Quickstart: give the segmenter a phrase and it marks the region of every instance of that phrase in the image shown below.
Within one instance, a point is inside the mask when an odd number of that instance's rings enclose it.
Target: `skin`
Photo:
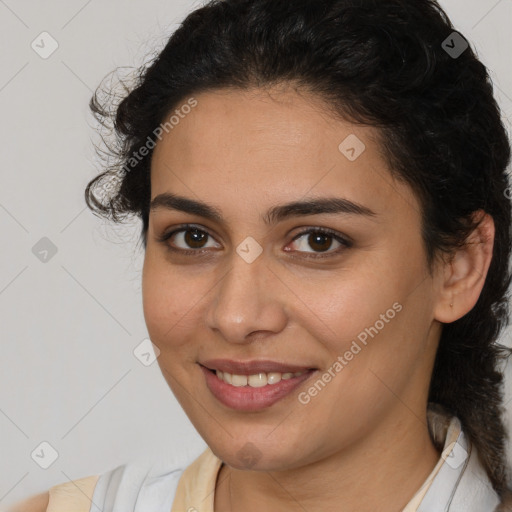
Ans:
[[[285,87],[266,91],[212,91],[194,95],[199,104],[158,142],[153,155],[151,173],[151,199],[166,191],[214,205],[223,213],[222,223],[167,208],[151,210],[143,272],[143,304],[148,333],[160,352],[158,363],[168,384],[200,435],[224,463],[218,475],[214,511],[243,510],[247,512],[300,510],[321,511],[398,512],[410,501],[441,457],[428,435],[426,416],[428,389],[442,325],[457,320],[475,306],[491,260],[494,229],[492,218],[485,215],[468,248],[460,250],[453,259],[437,263],[433,276],[428,273],[420,229],[420,205],[409,187],[393,180],[380,153],[376,128],[356,125],[331,117],[321,100]],[[212,357],[239,360],[269,359],[318,368],[318,373],[290,395],[270,407],[256,412],[240,412],[225,407],[209,391],[198,362]],[[341,196],[374,210],[374,218],[351,214],[321,214],[291,217],[270,227],[262,220],[266,211],[275,205],[305,198]],[[306,406],[298,401],[298,393],[305,391],[347,351],[358,334],[374,324],[396,302],[403,307]],[[306,258],[320,250],[304,236],[292,241],[305,227],[327,227],[353,239],[353,245],[336,252],[340,245],[331,237],[330,258]],[[187,245],[182,233],[162,244],[156,237],[189,222],[210,234],[199,246]],[[337,148],[349,134],[355,134],[367,148],[355,161],[349,161]],[[250,235],[264,250],[250,265],[235,250]],[[249,441],[256,456],[251,466],[238,453]],[[209,256],[186,256],[169,251],[170,247],[208,252]]]
[[[49,504],[49,492],[45,492],[40,494],[35,495],[23,501],[18,502],[10,507],[6,512],[46,512],[47,508]]]

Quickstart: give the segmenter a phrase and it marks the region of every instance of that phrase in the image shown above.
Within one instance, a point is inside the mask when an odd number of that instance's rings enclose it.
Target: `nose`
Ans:
[[[244,344],[282,331],[286,327],[287,318],[284,302],[285,298],[282,285],[273,272],[268,266],[262,254],[254,262],[248,263],[234,252],[231,266],[218,285],[213,291],[212,300],[208,308],[206,321],[209,328],[214,331],[229,343]]]

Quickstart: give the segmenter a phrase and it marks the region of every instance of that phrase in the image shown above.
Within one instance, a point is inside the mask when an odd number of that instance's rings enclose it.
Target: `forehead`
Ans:
[[[381,154],[377,129],[370,126],[361,126],[333,116],[323,101],[311,95],[283,88],[274,90],[224,90],[204,92],[193,96],[197,104],[168,131],[157,144],[152,158],[151,175],[151,198],[166,191],[206,198],[211,202],[242,204],[254,206],[295,200],[309,195],[331,195],[335,192],[360,203],[371,201],[373,211],[384,211],[394,204],[403,208],[417,207],[416,201],[408,187],[394,181]]]
[[[299,158],[307,154],[312,157],[315,153],[333,146],[336,150],[344,131],[348,134],[363,131],[356,125],[340,119],[335,119],[325,103],[314,95],[281,87],[267,90],[253,89],[248,90],[226,89],[205,92],[194,96],[198,104],[179,120],[174,116],[178,123],[164,137],[167,141],[155,150],[156,154],[164,144],[170,149],[174,146],[179,146],[182,152],[198,160],[205,157],[211,158],[211,150],[217,147],[216,157],[225,161],[231,156],[248,155],[261,151],[261,159],[265,156],[277,160],[281,154],[289,160],[293,152]],[[379,132],[368,126],[364,131],[365,138],[375,137]],[[180,110],[179,104],[176,110]],[[227,151],[221,152],[221,148]]]

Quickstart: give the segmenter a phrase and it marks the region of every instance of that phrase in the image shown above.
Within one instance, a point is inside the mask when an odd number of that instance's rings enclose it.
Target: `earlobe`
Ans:
[[[437,303],[434,313],[434,319],[444,323],[451,323],[462,317],[474,307],[478,300],[484,285],[492,258],[495,232],[494,222],[491,216],[482,210],[479,210],[473,214],[475,219],[480,220],[479,224],[468,237],[465,245],[456,251],[444,265],[444,271]]]

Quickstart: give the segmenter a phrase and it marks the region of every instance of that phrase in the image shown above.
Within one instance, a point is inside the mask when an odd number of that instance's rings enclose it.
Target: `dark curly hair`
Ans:
[[[510,189],[506,170],[510,157],[510,146],[486,67],[479,61],[470,45],[459,56],[447,51],[443,44],[454,32],[453,25],[439,5],[433,0],[215,0],[190,13],[150,64],[138,68],[134,85],[120,95],[99,86],[89,104],[97,120],[116,134],[113,140],[105,140],[108,166],[86,186],[85,197],[90,210],[117,222],[132,213],[142,219],[141,239],[146,247],[150,197],[150,164],[155,135],[169,115],[195,93],[228,88],[241,90],[290,83],[325,100],[334,116],[379,128],[381,151],[394,177],[409,185],[419,198],[422,209],[422,234],[430,273],[436,258],[463,246],[479,221],[472,214],[481,208],[493,217],[496,229],[492,260],[481,295],[472,310],[455,322],[444,324],[430,384],[429,401],[440,404],[460,419],[464,430],[477,449],[495,490],[503,497],[508,487],[505,454],[506,433],[503,422],[503,377],[498,365],[512,351],[497,342],[500,332],[509,323],[508,292],[511,279],[509,260],[512,246]],[[139,153],[142,147],[150,148],[142,158]],[[458,42],[466,40],[457,32]]]

